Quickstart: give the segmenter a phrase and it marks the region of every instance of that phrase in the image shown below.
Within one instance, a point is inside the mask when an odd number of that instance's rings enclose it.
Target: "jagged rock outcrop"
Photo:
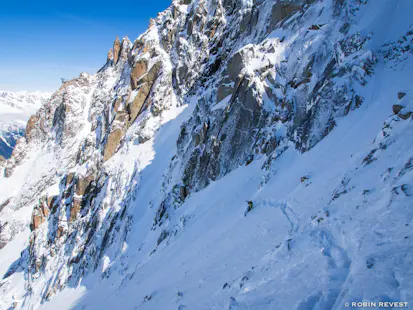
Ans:
[[[122,63],[123,62],[127,60],[129,51],[130,51],[130,47],[131,43],[127,36],[120,41],[118,36],[117,36],[113,44],[113,48],[110,49],[108,53],[107,60],[107,64],[108,62],[113,61],[112,63],[115,67],[121,59]]]
[[[121,42],[120,42],[118,37],[116,37],[116,38],[113,45],[113,60],[115,65],[117,64],[120,56],[121,46]]]
[[[108,51],[107,58],[107,62],[111,61],[112,59],[113,61],[114,53],[113,55],[113,50],[112,48]]]
[[[131,75],[131,85],[133,90],[137,88],[138,86],[138,81],[141,79],[143,75],[147,74],[148,66],[148,60],[144,58],[143,58],[136,63],[132,70]]]
[[[300,10],[307,1],[303,0],[296,0],[292,1],[288,0],[284,1],[285,0],[281,1],[277,1],[272,8],[271,19],[271,24],[270,29],[274,29],[277,24],[281,21],[287,17],[292,15],[295,12]]]
[[[106,142],[103,157],[104,155],[103,160],[106,161],[110,159],[115,153],[116,152],[125,133],[125,131],[120,128],[116,128],[109,134]]]
[[[25,136],[28,137],[29,140],[32,135],[32,133],[35,129],[35,125],[36,126],[40,118],[38,115],[35,115],[31,116],[26,126],[26,131]]]
[[[26,139],[24,138],[20,138],[16,143],[11,158],[6,162],[4,172],[5,177],[7,178],[11,176],[14,170],[23,160],[26,155],[27,150],[27,146]]]
[[[38,229],[46,220],[50,212],[49,208],[46,203],[47,202],[40,202],[40,206],[34,208],[34,210],[32,216],[32,220],[31,225],[30,227],[32,231]]]
[[[406,95],[406,93],[403,93],[399,92],[397,96],[400,102],[401,103],[393,105],[392,109],[394,114],[396,114],[399,118],[403,120],[407,120],[410,119],[413,114],[413,110],[409,101],[409,99],[403,99]]]
[[[134,122],[136,118],[141,112],[145,104],[146,107],[150,106],[150,102],[149,95],[158,76],[161,65],[159,61],[148,70],[142,73],[141,77],[136,70],[136,65],[132,74],[132,90],[137,89],[137,94],[134,99],[130,102],[128,106],[129,118],[131,122]],[[133,72],[135,72],[136,76],[133,75]],[[141,65],[137,64],[138,68]]]

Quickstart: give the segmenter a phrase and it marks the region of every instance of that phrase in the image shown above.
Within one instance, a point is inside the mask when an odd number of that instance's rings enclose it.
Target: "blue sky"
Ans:
[[[78,75],[83,71],[94,73],[105,63],[108,51],[117,35],[121,38],[127,35],[132,41],[147,29],[150,17],[156,17],[157,13],[168,7],[173,0],[132,1],[80,0],[34,0],[13,1],[2,1],[0,11],[0,90],[8,90],[13,91],[28,90],[55,91],[60,85],[60,78],[68,79]]]

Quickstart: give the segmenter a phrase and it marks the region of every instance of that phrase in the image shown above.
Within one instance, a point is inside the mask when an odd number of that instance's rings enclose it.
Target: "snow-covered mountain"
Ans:
[[[0,156],[4,158],[9,158],[17,140],[19,138],[24,134],[26,123],[30,116],[35,113],[40,106],[45,103],[50,96],[50,94],[43,92],[16,92],[0,91]]]
[[[94,75],[84,74],[63,84],[28,122],[24,138],[20,139],[10,160],[2,164],[0,185],[0,309],[344,309],[350,302],[413,302],[413,121],[413,27],[413,1],[357,0],[174,0],[171,6],[150,22],[149,29],[134,41],[116,39],[101,70]]]

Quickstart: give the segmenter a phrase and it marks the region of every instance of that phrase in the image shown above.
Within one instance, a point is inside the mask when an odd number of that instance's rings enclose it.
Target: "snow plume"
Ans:
[[[10,159],[0,162],[2,173],[0,183],[0,308],[31,309],[343,309],[348,302],[413,302],[412,241],[413,198],[412,117],[413,113],[411,1],[265,0],[177,0],[149,24],[148,30],[134,41],[116,39],[104,65],[95,75],[84,74],[63,84],[31,118]]]

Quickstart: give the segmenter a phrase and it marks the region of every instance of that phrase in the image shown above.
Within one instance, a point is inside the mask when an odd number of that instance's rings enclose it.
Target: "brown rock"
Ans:
[[[180,186],[180,199],[183,201],[185,201],[186,197],[189,195],[188,188],[185,186]]]
[[[142,49],[142,48],[145,44],[143,40],[143,38],[139,38],[135,40],[133,45],[132,47],[132,51],[138,51]]]
[[[113,103],[113,111],[116,112],[118,111],[120,106],[122,102],[122,98],[120,97],[118,97]]]
[[[132,102],[128,104],[129,118],[130,122],[133,123],[142,110],[144,105],[147,100],[153,85],[158,76],[159,71],[161,66],[161,62],[158,62],[152,67],[147,74],[140,78],[136,86],[139,87],[138,93]]]
[[[395,106],[394,104],[392,108],[395,115],[396,113],[401,119],[406,120],[410,118],[412,114],[412,112],[411,111],[403,112],[404,106],[396,104]]]
[[[401,105],[393,105],[393,112],[394,114],[398,114],[404,107]]]
[[[157,62],[156,64],[152,66],[148,73],[144,76],[143,76],[141,80],[143,85],[143,83],[148,83],[153,84],[157,78],[161,67],[162,62]],[[139,84],[138,85],[139,87]]]
[[[145,54],[149,52],[151,48],[149,45],[145,45],[142,50],[142,53]]]
[[[94,179],[94,175],[92,174],[84,178],[81,178],[79,177],[76,183],[76,195],[81,196],[85,195],[87,189]]]
[[[121,47],[121,44],[119,40],[118,36],[117,36],[114,42],[113,49],[113,56],[114,64],[116,65],[119,59]]]
[[[110,50],[108,52],[107,58],[107,62],[113,59],[113,50],[111,47]]]
[[[131,73],[131,82],[132,90],[136,89],[137,87],[137,83],[142,77],[142,76],[146,74],[148,69],[148,63],[146,59],[140,59],[135,65]]]
[[[70,184],[71,185],[75,175],[74,173],[69,173],[68,175],[67,173],[66,180],[66,186],[67,188]]]
[[[50,210],[46,203],[47,202],[43,202],[43,204],[42,202],[40,208],[44,217],[47,218],[50,212]]]
[[[224,99],[228,96],[233,94],[233,91],[238,87],[235,84],[241,80],[239,77],[241,72],[244,67],[244,54],[248,53],[250,49],[246,49],[237,52],[231,59],[228,64],[227,68],[226,68],[224,73],[224,77],[218,88],[217,93],[217,103],[221,102]]]
[[[26,138],[29,140],[31,137],[32,131],[34,130],[35,126],[39,120],[41,118],[37,115],[32,115],[34,116],[31,116],[26,126]]]
[[[5,178],[9,178],[13,173],[14,169],[14,167],[6,167],[4,170],[4,174]]]
[[[8,198],[7,200],[0,204],[0,212],[6,207],[10,204],[11,200],[11,198]],[[1,233],[1,229],[0,227],[0,231]]]
[[[217,25],[215,22],[212,27],[210,32],[209,37],[211,39],[213,38],[217,29]]]
[[[121,128],[117,128],[109,134],[105,147],[103,157],[104,163],[108,160],[114,155],[118,148],[123,137],[124,133],[124,132]]]
[[[79,213],[81,209],[81,201],[83,200],[76,198],[75,197],[72,205],[70,209],[70,215],[69,222],[74,222],[76,220],[77,216]]]
[[[64,233],[64,227],[60,226],[59,226],[57,230],[57,234],[56,235],[58,239],[62,237]]]
[[[46,199],[47,207],[48,205],[49,209],[51,209],[53,205],[54,201],[56,197],[57,196],[48,196]]]
[[[122,128],[128,128],[129,124],[129,116],[127,112],[124,111],[120,111],[116,113],[114,120],[115,121],[118,123],[120,123]]]
[[[311,30],[319,30],[321,27],[321,25],[313,25],[307,29]]]
[[[67,199],[71,197],[72,195],[72,191],[70,188],[69,190],[65,190],[64,193],[64,198]]]
[[[398,98],[399,100],[403,98],[404,96],[405,98],[406,93],[402,92],[398,92]]]
[[[43,257],[45,256],[43,256],[39,258],[35,258],[35,271],[38,272],[39,272],[43,264]]]
[[[129,113],[129,119],[132,124],[140,113],[145,102],[150,92],[151,88],[152,85],[146,83],[139,88],[137,96],[134,99],[129,105],[128,107]]]
[[[51,196],[53,197],[48,197],[47,202],[49,208],[52,214],[55,214],[59,206],[58,200],[58,196]]]
[[[291,15],[295,12],[301,9],[301,5],[300,5],[302,1],[293,1],[293,2],[289,0],[281,0],[276,2],[272,9],[271,24],[271,25],[270,29],[274,29],[274,28],[278,22]]]
[[[33,231],[40,227],[45,221],[45,218],[40,210],[36,207],[33,211],[31,225],[30,224],[30,229]]]
[[[128,37],[124,37],[121,44],[121,48],[119,54],[119,59],[123,60],[121,61],[126,61],[128,57],[128,54],[130,50],[131,43]]]
[[[404,113],[399,113],[398,115],[401,119],[406,120],[410,118],[412,116],[412,112],[408,112]]]
[[[407,184],[405,184],[401,186],[401,189],[406,196],[413,196],[413,185]]]

